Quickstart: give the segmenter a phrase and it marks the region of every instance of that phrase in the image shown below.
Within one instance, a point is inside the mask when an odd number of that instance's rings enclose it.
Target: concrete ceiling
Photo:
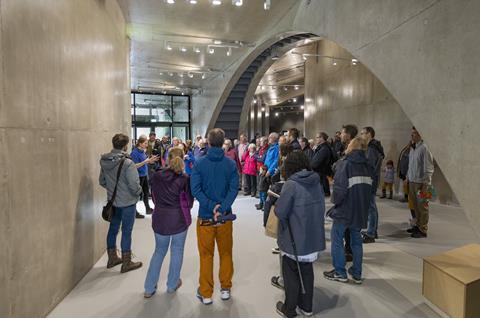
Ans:
[[[131,39],[131,88],[148,90],[154,88],[159,91],[194,93],[208,80],[219,75],[227,68],[245,54],[248,47],[255,46],[265,32],[286,15],[291,8],[297,4],[297,0],[272,1],[271,10],[263,10],[263,0],[244,0],[241,7],[233,6],[231,0],[223,0],[221,5],[213,6],[209,0],[198,0],[198,4],[193,5],[185,0],[176,0],[176,4],[168,4],[162,0],[118,0],[127,21],[127,32]],[[214,50],[213,55],[207,52],[209,48]]]

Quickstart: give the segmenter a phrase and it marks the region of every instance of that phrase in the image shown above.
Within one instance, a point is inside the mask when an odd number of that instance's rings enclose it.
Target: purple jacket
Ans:
[[[193,207],[193,196],[191,195],[189,177],[184,174],[177,174],[170,169],[164,168],[154,173],[150,181],[152,197],[155,205],[154,211],[152,217],[152,227],[155,233],[162,235],[172,235],[180,233],[188,229],[180,204],[180,192],[186,191],[190,207]]]

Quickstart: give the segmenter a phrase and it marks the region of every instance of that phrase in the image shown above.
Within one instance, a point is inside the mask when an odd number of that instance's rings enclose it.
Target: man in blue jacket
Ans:
[[[225,156],[222,148],[225,138],[225,134],[223,130],[217,128],[208,132],[208,139],[209,147],[207,155],[195,162],[190,180],[192,194],[198,200],[200,205],[197,223],[197,240],[200,257],[200,268],[199,287],[197,291],[197,296],[202,303],[206,305],[213,304],[212,297],[214,284],[213,275],[213,259],[216,240],[220,261],[220,267],[219,274],[221,286],[221,300],[230,300],[230,290],[232,286],[233,268],[232,247],[233,249],[232,221],[214,224],[219,216],[232,213],[231,207],[237,195],[239,178],[235,162]]]

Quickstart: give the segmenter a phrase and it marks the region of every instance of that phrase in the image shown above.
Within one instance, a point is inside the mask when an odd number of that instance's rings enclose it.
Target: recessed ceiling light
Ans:
[[[172,50],[172,46],[169,44],[167,44],[166,49],[170,51]]]
[[[168,72],[169,76],[173,76],[174,75],[173,72],[169,72],[169,74]]]
[[[212,4],[216,6],[221,5],[222,4],[221,0],[212,0]]]
[[[232,48],[230,46],[227,50],[227,56],[231,56],[232,52]]]
[[[214,40],[213,43],[217,45],[218,45],[222,44],[222,41],[220,40]]]
[[[271,0],[264,0],[264,10],[270,10],[271,6]]]
[[[182,73],[177,74],[179,75],[179,77],[183,78],[184,76],[184,74]]]
[[[352,57],[351,63],[352,61],[352,65],[357,65],[358,61],[357,59],[353,58]]]
[[[296,103],[297,102],[297,98],[293,98],[293,103]]]
[[[253,101],[254,104],[257,104],[257,100],[255,98]]]
[[[263,108],[262,106],[261,111],[264,112],[265,110],[264,106]]]
[[[307,56],[306,55],[302,55],[303,60],[307,61],[305,60],[307,60]]]
[[[185,47],[181,47],[180,50],[182,52],[187,52],[187,48]]]
[[[184,96],[186,94],[183,92],[181,92],[181,95]]]
[[[279,115],[279,113],[277,112],[275,112],[275,117],[278,117]]]
[[[304,105],[303,104],[300,108],[303,110],[304,109]]]
[[[197,0],[189,0],[189,3],[192,4],[197,4]]]
[[[335,66],[337,65],[336,59],[335,61],[334,59],[332,64]]]
[[[288,87],[286,86],[283,87],[284,91],[288,91]]]
[[[238,7],[243,5],[243,0],[232,0],[232,4],[233,4]]]
[[[170,4],[174,4],[175,2],[175,0],[167,0],[167,3]]]
[[[200,53],[201,52],[200,49],[201,48],[195,47],[194,50],[195,53]]]
[[[209,48],[208,51],[209,54],[214,54],[215,53],[215,49],[213,48]]]
[[[295,90],[298,90],[299,88],[298,84],[297,86],[296,84],[294,87]]]
[[[163,74],[163,72],[160,72],[159,75],[162,76]]]
[[[195,77],[194,76],[194,74],[192,73],[188,73],[188,77],[191,78]]]
[[[206,78],[206,74],[204,73],[203,73],[201,78],[204,79]]]

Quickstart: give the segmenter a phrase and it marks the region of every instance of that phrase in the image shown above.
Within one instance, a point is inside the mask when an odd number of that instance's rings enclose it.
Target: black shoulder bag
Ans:
[[[113,205],[116,196],[119,179],[121,172],[121,170],[125,161],[125,157],[121,159],[117,173],[116,181],[114,190],[111,198],[103,208],[102,211],[102,218],[106,221],[110,223],[115,213],[115,209]]]

